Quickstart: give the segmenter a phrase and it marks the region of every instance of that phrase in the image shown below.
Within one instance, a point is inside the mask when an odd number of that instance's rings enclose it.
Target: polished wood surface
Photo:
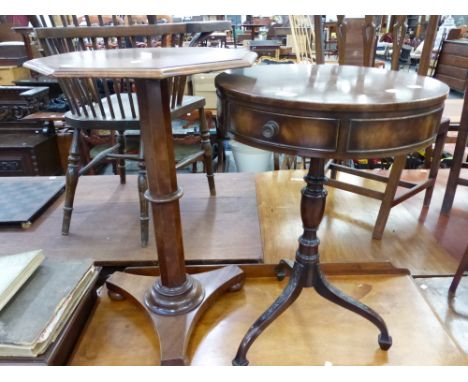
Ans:
[[[434,277],[432,278],[418,278],[415,281],[426,300],[431,307],[433,312],[443,325],[448,334],[463,352],[468,355],[468,277],[462,277],[455,296],[449,296],[448,292],[453,277]]]
[[[101,50],[66,53],[59,56],[53,56],[36,59],[26,62],[24,66],[41,74],[67,78],[74,77],[86,77],[97,78],[102,77],[146,78],[161,79],[181,75],[186,75],[250,66],[255,60],[256,54],[244,49],[238,49],[208,48],[199,47],[195,48],[148,48],[142,49],[136,48],[121,50]]]
[[[378,68],[374,68],[340,65],[330,65],[285,64],[269,66],[255,66],[245,69],[233,70],[228,73],[223,73],[216,78],[216,85],[229,96],[234,95],[237,99],[269,106],[280,106],[286,109],[290,107],[296,110],[338,111],[398,111],[414,109],[437,105],[446,98],[449,90],[447,86],[439,81],[429,77],[419,76],[415,73],[382,70]]]
[[[409,276],[399,275],[360,275],[356,276],[329,276],[330,280],[353,297],[373,306],[381,312],[392,329],[395,342],[390,352],[381,351],[375,343],[374,328],[355,315],[328,303],[310,291],[306,291],[287,312],[277,320],[271,330],[267,331],[255,344],[251,357],[252,365],[323,365],[327,362],[338,365],[466,365],[468,360],[448,335],[427,304]],[[99,302],[70,361],[69,365],[157,365],[160,358],[158,339],[152,331],[152,324],[146,315],[128,300],[119,302],[110,301],[104,288],[99,292]],[[248,278],[243,290],[225,295],[203,315],[194,331],[187,353],[192,365],[229,365],[242,336],[250,324],[279,294],[286,282],[265,278]],[[328,340],[338,336],[343,340],[334,342]],[[312,317],[315,325],[309,324]]]
[[[76,129],[70,149],[69,164],[66,174],[66,193],[62,234],[67,235],[69,232],[73,208],[74,194],[79,175],[86,173],[93,174],[93,168],[109,158],[114,159],[114,171],[119,173],[122,185],[126,180],[125,159],[139,162],[139,172],[138,191],[140,199],[141,245],[147,246],[149,228],[148,223],[149,207],[144,195],[147,188],[146,171],[141,144],[137,154],[128,154],[125,149],[124,131],[131,129],[140,129],[140,116],[133,80],[113,79],[66,78],[59,81],[71,109],[65,116],[67,123]],[[203,23],[203,33],[198,33],[199,29],[195,30],[192,24],[179,23],[175,24],[93,27],[39,28],[35,30],[36,37],[43,48],[46,56],[81,51],[88,51],[102,49],[118,49],[150,47],[183,47],[186,41],[190,40],[189,46],[197,46],[201,39],[220,27],[220,23]],[[212,149],[209,138],[209,130],[206,123],[204,109],[205,101],[203,97],[183,96],[187,81],[185,75],[169,79],[170,109],[172,119],[191,113],[198,112],[200,129],[201,150],[179,160],[177,164],[177,169],[203,160],[211,194],[216,195],[212,162]],[[85,158],[86,166],[78,168],[80,152],[84,157],[88,151],[81,146],[86,129],[117,130],[111,134],[111,147],[101,151],[92,158]]]
[[[383,319],[376,311],[343,293],[328,282],[320,270],[318,229],[324,212],[327,193],[322,186],[326,183],[324,158],[342,159],[351,158],[366,158],[399,155],[394,165],[394,175],[388,182],[388,191],[381,197],[382,207],[377,220],[375,237],[380,238],[388,218],[390,207],[397,203],[394,197],[407,154],[416,149],[426,147],[438,138],[437,153],[442,150],[443,135],[439,135],[439,126],[448,87],[436,80],[414,74],[361,67],[320,65],[277,65],[270,67],[260,66],[223,73],[216,77],[215,83],[221,108],[219,112],[221,125],[243,143],[277,152],[310,158],[309,170],[304,179],[306,186],[301,190],[302,194],[300,208],[303,226],[293,264],[288,262],[279,263],[292,268],[288,284],[274,302],[252,325],[242,340],[233,361],[234,365],[248,365],[247,352],[263,331],[291,306],[305,288],[313,288],[322,297],[369,320],[379,331],[377,342],[382,350],[388,350],[392,344],[392,338]],[[438,168],[434,166],[427,184],[422,184],[403,197],[398,203],[418,191],[433,186]],[[266,242],[271,238],[264,236]]]
[[[175,331],[189,337],[190,331],[184,333],[180,327],[187,324],[176,317],[205,309],[214,302],[211,296],[216,296],[237,283],[236,277],[227,276],[214,290],[210,290],[212,284],[186,274],[182,227],[179,200],[183,195],[183,190],[177,183],[175,157],[173,143],[169,97],[173,86],[173,81],[170,77],[248,66],[254,61],[257,54],[240,49],[232,50],[212,48],[147,48],[143,49],[101,50],[74,52],[28,61],[25,65],[43,74],[65,79],[84,77],[90,79],[103,77],[135,79],[140,116],[140,123],[145,163],[147,170],[147,189],[143,195],[150,204],[153,215],[153,229],[156,241],[158,263],[162,271],[144,297],[145,309],[155,316],[172,317],[171,324],[157,329],[161,342],[171,341],[169,333]],[[182,352],[176,356],[178,360],[185,360],[185,349],[178,349]],[[163,342],[160,347],[164,349],[169,345]],[[132,294],[132,289],[125,292]]]
[[[465,271],[468,269],[468,245],[463,256],[460,262],[456,272],[451,283],[449,290],[450,294],[455,294],[462,279]]]
[[[260,65],[247,69],[235,70],[218,75],[215,80],[222,109],[218,112],[225,130],[230,130],[239,141],[257,147],[289,154],[311,157],[344,158],[369,158],[404,154],[427,146],[435,140],[448,87],[439,81],[407,72],[386,71],[381,69],[352,66],[320,65],[282,65],[269,66]]]
[[[377,39],[375,20],[375,16],[365,16],[365,18],[346,18],[342,15],[337,15],[337,34],[338,56],[338,61],[339,65],[354,65],[371,67],[374,66],[375,56],[375,50]]]
[[[254,174],[242,173],[216,173],[218,192],[217,198],[209,197],[203,174],[179,174],[177,179],[187,193],[181,200],[181,209],[186,259],[189,263],[224,262],[262,262],[276,265],[281,258],[292,258],[301,228],[299,213],[299,190],[302,186],[303,171],[281,171],[277,177],[261,174],[256,187]],[[413,275],[452,275],[468,243],[465,232],[468,219],[468,188],[460,186],[450,215],[439,215],[449,171],[443,168],[439,174],[430,208],[422,209],[423,195],[417,195],[399,205],[389,220],[390,236],[380,241],[371,240],[372,224],[378,209],[377,201],[329,187],[328,205],[324,222],[333,221],[333,224],[322,224],[320,232],[324,262],[343,262],[391,260],[397,258],[402,267],[410,269]],[[25,249],[43,248],[48,256],[60,258],[81,258],[91,256],[101,264],[111,265],[153,261],[151,254],[155,247],[154,236],[150,233],[149,248],[141,248],[137,240],[131,239],[139,236],[139,223],[135,213],[138,209],[138,198],[132,186],[137,181],[136,176],[130,175],[126,186],[120,185],[114,176],[84,176],[78,187],[75,222],[78,231],[65,238],[55,233],[60,229],[62,196],[38,218],[28,230],[1,227],[0,253],[5,254],[19,252]],[[404,170],[403,179],[416,182],[427,176],[427,170]],[[353,177],[356,184],[369,186],[379,191],[384,184]],[[344,232],[348,245],[335,240],[334,228]],[[259,231],[273,232],[274,238],[266,242]],[[102,214],[92,213],[97,205],[103,205]],[[468,177],[468,169],[462,169],[462,176]],[[125,221],[125,225],[105,223]],[[377,173],[386,174],[385,170],[373,170]],[[429,244],[435,241],[437,245],[435,249]],[[340,174],[345,180],[351,176]],[[277,192],[271,189],[278,186]],[[275,250],[272,241],[278,246]]]
[[[332,175],[327,183],[335,187],[383,201],[374,227],[373,238],[378,240],[382,238],[387,220],[392,207],[404,200],[426,189],[424,204],[429,205],[433,189],[433,185],[436,179],[448,123],[445,121],[440,124],[436,137],[434,150],[430,144],[426,149],[426,166],[431,169],[426,180],[416,184],[400,182],[400,176],[406,157],[404,152],[395,157],[394,164],[388,177],[380,177],[379,180],[388,184],[384,192],[376,192],[372,190],[335,180],[337,171],[347,172],[351,171],[348,167],[339,165],[339,161],[333,161],[329,166]],[[376,33],[380,26],[381,18],[370,15],[360,19],[347,18],[343,15],[338,15],[336,25],[337,31],[338,57],[338,64],[346,65],[374,66],[374,62],[376,46]],[[381,147],[376,136],[386,142],[401,140],[403,147],[410,139],[408,131],[402,132],[405,128],[400,125],[398,129],[381,128],[378,134],[363,129],[362,135],[351,131],[348,136],[358,135],[354,139],[365,145]],[[393,39],[392,62],[391,66],[392,70],[398,70],[400,66],[400,59],[407,27],[406,20],[409,16],[400,15],[391,17],[393,21],[391,28]],[[431,57],[431,53],[437,27],[440,16],[431,15],[426,29],[425,40],[425,46],[419,60],[418,75],[426,76]],[[372,128],[396,121],[388,118],[376,119],[373,124]],[[396,184],[403,185],[408,189],[406,193],[395,198]],[[424,124],[426,129],[428,121],[419,119],[411,121],[422,129]],[[369,175],[360,170],[352,169],[354,175],[365,177]],[[323,32],[320,28],[315,34],[319,40],[323,39]],[[323,58],[318,55],[322,53],[317,50],[317,63],[323,63]],[[362,121],[357,123],[350,122],[350,129],[356,128]],[[408,116],[403,116],[399,122],[403,125]],[[349,120],[345,118],[341,121],[345,127]],[[333,147],[333,141],[329,139],[329,147]],[[420,131],[420,138],[426,134]],[[373,156],[369,152],[367,158]],[[416,129],[411,129],[414,135]],[[316,26],[320,24],[315,20]],[[355,152],[352,158],[356,158]]]
[[[436,186],[434,190],[433,199],[429,208],[421,208],[423,201],[423,195],[419,194],[401,204],[413,219],[417,219],[417,223],[413,223],[428,230],[440,246],[444,248],[446,255],[442,256],[438,256],[438,260],[431,265],[424,274],[433,276],[440,275],[452,275],[461,259],[466,247],[468,244],[468,237],[466,234],[466,227],[468,220],[468,187],[459,187],[458,193],[455,197],[453,209],[450,215],[441,214],[441,207],[444,194],[449,175],[449,169],[441,169],[438,174]],[[403,175],[404,179],[417,182],[427,176],[427,172],[423,170],[416,171],[412,170],[404,170]],[[468,178],[468,169],[462,169],[461,175]],[[406,217],[400,224],[405,224]],[[420,251],[411,251],[412,253],[416,254]],[[453,262],[455,259],[455,268],[453,268]],[[420,255],[425,256],[422,251]],[[421,258],[421,265],[424,260]],[[413,274],[418,275],[415,271]]]
[[[464,92],[468,83],[468,40],[447,40],[443,42],[441,51],[439,56],[435,73],[435,77],[449,85],[450,88],[462,93]]]
[[[42,248],[48,257],[67,259],[93,258],[98,264],[109,265],[136,263],[154,263],[156,247],[153,233],[151,229],[148,247],[142,248],[139,242],[138,196],[135,190],[137,175],[128,175],[127,185],[119,184],[117,176],[83,176],[77,188],[74,216],[74,230],[67,236],[59,235],[61,224],[64,195],[60,196],[34,223],[29,229],[0,227],[0,254],[10,254],[32,249]],[[226,263],[259,262],[263,260],[263,256],[256,202],[256,196],[254,174],[242,173],[218,173],[216,177],[218,195],[211,197],[206,186],[206,177],[202,174],[178,174],[178,182],[185,191],[185,195],[181,200],[181,213],[186,261],[190,263]],[[99,214],[95,212],[96,208],[100,208]],[[8,177],[1,180],[8,181]]]
[[[395,207],[394,213],[390,215],[387,228],[387,235],[380,241],[372,240],[372,232],[375,219],[379,209],[379,201],[330,187],[326,187],[329,194],[324,219],[317,233],[321,239],[321,255],[324,262],[391,261],[394,265],[409,269],[412,275],[449,275],[454,273],[460,258],[468,241],[463,233],[467,217],[463,212],[461,204],[455,214],[449,219],[439,217],[441,199],[449,171],[441,170],[440,182],[434,194],[434,200],[429,212],[425,210],[425,220],[420,216],[422,208],[422,196],[417,196]],[[302,231],[302,223],[298,213],[300,202],[300,191],[303,185],[304,170],[294,170],[262,173],[257,175],[257,198],[265,262],[276,263],[284,258],[292,260],[296,251],[297,239]],[[370,180],[351,176],[345,173],[339,173],[339,179],[379,191],[384,189],[384,184]],[[426,171],[404,170],[403,179],[411,181],[417,181],[426,175]],[[468,194],[460,195],[461,200]],[[382,174],[386,171],[373,171]]]
[[[132,299],[138,303],[141,309],[145,310],[152,321],[160,343],[160,364],[168,366],[180,366],[190,364],[190,360],[186,356],[188,343],[192,332],[195,325],[211,303],[231,288],[235,292],[242,287],[245,277],[243,271],[235,264],[212,271],[193,275],[193,279],[200,283],[203,288],[203,302],[190,309],[186,309],[176,315],[162,314],[155,314],[153,307],[148,304],[149,295],[148,291],[153,289],[154,277],[129,274],[122,272],[115,272],[106,282],[107,288],[124,296]]]

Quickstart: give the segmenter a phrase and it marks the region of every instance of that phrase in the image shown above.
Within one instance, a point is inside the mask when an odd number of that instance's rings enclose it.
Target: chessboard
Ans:
[[[45,210],[50,203],[56,199],[63,191],[65,187],[65,182],[64,177],[20,177],[10,178],[4,177],[0,179],[0,225],[20,225],[27,228],[39,214]]]

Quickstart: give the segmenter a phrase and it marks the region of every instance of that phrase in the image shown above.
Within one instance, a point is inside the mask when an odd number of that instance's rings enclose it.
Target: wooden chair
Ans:
[[[449,124],[449,120],[443,120],[440,125],[436,138],[428,179],[419,183],[414,183],[401,180],[401,175],[406,163],[406,156],[399,156],[395,157],[389,176],[383,176],[345,166],[336,161],[329,162],[327,166],[331,173],[327,183],[331,186],[365,196],[374,198],[382,201],[372,235],[373,239],[381,239],[392,207],[406,200],[417,193],[426,190],[424,202],[425,207],[429,206],[438,170],[445,138]],[[344,16],[339,15],[337,25],[338,51],[338,60],[340,65],[355,65],[374,66],[377,33],[376,16],[367,16],[360,20],[351,20],[352,29],[355,33],[351,40],[347,21]],[[393,27],[393,49],[391,63],[392,70],[398,70],[400,54],[403,44],[406,31],[406,16],[395,16],[396,23]],[[418,74],[426,75],[428,71],[432,47],[435,37],[439,16],[430,16],[429,24],[426,33],[426,41],[421,58]],[[337,174],[340,171],[387,184],[384,192],[380,192],[356,185],[346,183],[337,179]],[[397,197],[395,197],[398,186],[406,188],[408,190]],[[357,44],[358,40],[355,35],[361,29],[361,45],[360,50]],[[354,43],[354,48],[347,48],[346,43],[350,40]]]
[[[341,65],[352,65],[373,67],[375,62],[375,53],[377,41],[377,33],[375,21],[375,16],[367,16],[364,18],[353,18],[345,19],[345,15],[337,15],[337,35],[338,57],[338,63]]]
[[[135,160],[142,164],[138,177],[138,186],[140,201],[141,244],[146,247],[148,239],[148,206],[144,194],[147,188],[146,175],[143,164],[143,152],[141,143],[138,155],[125,154],[124,130],[139,130],[139,118],[138,105],[133,81],[129,80],[79,78],[60,80],[60,84],[70,103],[71,111],[66,114],[67,123],[75,129],[70,150],[68,169],[66,175],[66,192],[62,230],[62,234],[68,235],[78,177],[106,158],[117,159],[121,183],[125,183],[125,160]],[[140,46],[181,46],[189,41],[191,46],[195,46],[201,40],[220,27],[224,28],[226,23],[215,22],[211,23],[185,23],[119,26],[75,26],[44,28],[37,28],[35,32],[47,55],[94,49],[115,49]],[[171,114],[173,120],[193,111],[198,111],[200,118],[201,149],[193,154],[177,163],[177,169],[187,166],[199,160],[203,160],[207,175],[211,195],[216,195],[212,163],[212,149],[204,111],[205,98],[193,96],[184,96],[186,77],[181,76],[169,80],[171,92],[170,98]],[[79,169],[80,131],[104,130],[117,131],[117,142],[94,158],[83,168]]]
[[[458,128],[458,133],[456,141],[452,164],[450,171],[442,206],[441,211],[442,214],[449,214],[451,210],[453,203],[456,191],[458,185],[468,186],[468,179],[462,178],[460,177],[461,167],[468,167],[468,164],[464,158],[468,137],[468,92],[466,89],[463,104],[460,122]]]
[[[455,294],[462,277],[465,270],[468,270],[468,245],[458,267],[451,284],[449,288],[449,294],[453,295]]]

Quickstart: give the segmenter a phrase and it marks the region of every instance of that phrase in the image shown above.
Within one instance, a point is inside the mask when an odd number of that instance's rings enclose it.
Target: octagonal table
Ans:
[[[121,295],[133,298],[150,316],[159,337],[161,352],[161,365],[180,365],[186,363],[185,354],[190,333],[197,320],[215,298],[228,289],[235,290],[241,287],[244,276],[240,267],[230,266],[214,271],[191,276],[186,274],[179,202],[184,192],[177,186],[167,78],[177,76],[249,66],[255,61],[256,54],[243,49],[192,48],[148,48],[84,51],[39,58],[27,62],[23,65],[40,73],[58,78],[130,78],[135,80],[139,106],[141,134],[143,141],[149,188],[145,196],[152,206],[154,227],[160,275],[155,281],[154,277],[115,272],[107,282],[108,288],[116,293],[114,297]]]

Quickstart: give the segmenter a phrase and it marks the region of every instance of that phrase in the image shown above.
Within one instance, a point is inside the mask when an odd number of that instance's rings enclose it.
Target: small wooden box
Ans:
[[[39,176],[58,175],[62,173],[61,168],[57,145],[57,136],[46,136],[39,134],[30,133],[28,134],[0,134],[0,176]]]

